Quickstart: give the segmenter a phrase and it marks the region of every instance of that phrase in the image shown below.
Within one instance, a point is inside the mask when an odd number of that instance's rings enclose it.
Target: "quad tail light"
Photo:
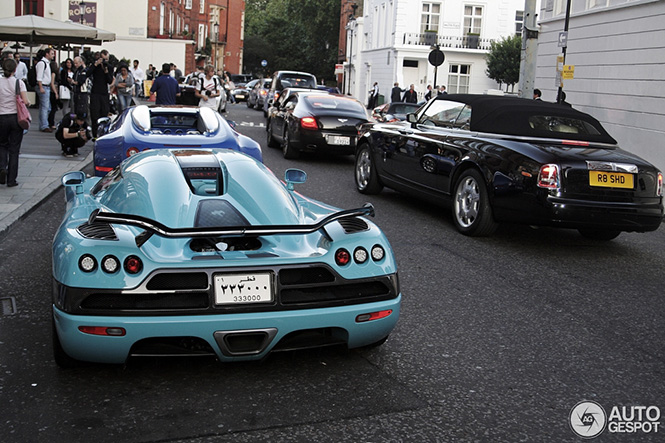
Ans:
[[[343,248],[338,249],[335,253],[335,261],[338,266],[347,266],[352,260],[357,264],[363,264],[371,257],[373,261],[378,262],[382,260],[385,256],[385,251],[383,247],[377,244],[372,247],[370,253],[363,247],[357,247],[354,251],[352,256],[349,251]]]
[[[546,164],[541,166],[538,178],[537,186],[542,188],[551,189],[558,189],[560,186],[560,172],[558,164]]]
[[[106,255],[101,262],[101,269],[106,273],[113,274],[119,271],[121,266],[118,258],[112,255]],[[129,274],[137,274],[141,271],[143,266],[140,258],[133,255],[127,257],[124,262],[123,265],[124,270]],[[90,273],[96,270],[98,266],[97,260],[91,254],[84,254],[79,259],[79,268],[86,273]]]

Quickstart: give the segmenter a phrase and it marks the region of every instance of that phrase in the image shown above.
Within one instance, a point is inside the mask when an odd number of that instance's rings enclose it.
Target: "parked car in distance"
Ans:
[[[147,151],[128,159],[104,177],[87,178],[80,170],[63,175],[67,204],[62,223],[52,242],[53,297],[52,302],[53,350],[56,363],[63,367],[77,366],[81,361],[121,364],[133,356],[214,356],[222,362],[265,359],[271,352],[335,345],[351,348],[382,345],[398,321],[401,301],[395,258],[387,238],[371,220],[373,208],[369,203],[357,209],[339,210],[294,192],[294,186],[305,181],[307,175],[301,170],[287,170],[283,182],[257,160],[232,150],[188,148]]]
[[[287,88],[300,88],[317,89],[317,82],[316,77],[312,74],[304,72],[292,71],[278,71],[273,74],[271,85],[268,94],[263,106],[264,116],[268,117],[268,110],[272,103],[278,99],[282,91]]]
[[[230,74],[229,77],[230,81],[237,85],[239,83],[245,84],[254,79],[254,76],[250,74]]]
[[[268,147],[282,146],[283,156],[288,159],[297,158],[301,151],[315,151],[339,154],[353,154],[355,150],[359,127],[369,121],[366,109],[359,101],[351,97],[314,90],[286,89],[270,109],[266,126]]]
[[[163,149],[169,147],[190,148],[213,147],[240,151],[262,162],[261,146],[255,141],[234,131],[224,118],[220,114],[209,108],[174,106],[150,106],[142,105],[128,108],[113,118],[100,119],[101,123],[98,130],[98,137],[93,148],[95,176],[103,176],[127,158],[145,150]]]
[[[472,236],[488,235],[494,232],[499,221],[577,229],[585,238],[610,241],[622,232],[646,232],[658,229],[663,220],[663,174],[643,159],[620,148],[599,122],[589,115],[562,105],[518,98],[483,95],[449,95],[432,100],[413,114],[408,114],[406,122],[368,125],[358,143],[355,166],[355,178],[358,191],[365,194],[378,193],[385,186],[435,202],[451,202],[454,225],[461,233]]]
[[[264,104],[269,91],[272,80],[270,79],[261,79],[253,86],[249,92],[247,103],[247,107],[252,107],[258,109],[263,109]]]
[[[233,97],[236,103],[243,101],[246,101],[248,96],[249,91],[248,90],[246,84],[242,83],[236,83],[234,88],[232,89],[231,89],[230,93]]]
[[[245,95],[245,100],[244,100],[248,107],[251,107],[250,100],[251,91],[257,83],[259,83],[260,79],[254,79],[244,85],[244,87],[246,91]]]
[[[372,116],[377,122],[385,122],[402,121],[406,120],[406,115],[417,111],[420,105],[411,103],[401,102],[393,102],[391,103],[386,103],[373,109]]]
[[[339,94],[341,93],[338,87],[332,87],[324,85],[317,85],[316,89],[332,93]]]

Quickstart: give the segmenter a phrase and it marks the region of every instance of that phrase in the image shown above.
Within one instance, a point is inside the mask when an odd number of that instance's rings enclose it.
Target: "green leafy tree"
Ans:
[[[339,0],[246,0],[245,12],[244,72],[267,76],[278,70],[298,70],[312,73],[320,79],[332,78],[337,57],[339,30],[340,4]],[[265,68],[261,67],[261,60],[266,60],[269,65]]]
[[[509,85],[513,89],[515,84],[519,82],[520,61],[521,53],[521,37],[515,35],[500,40],[491,42],[490,50],[486,57],[487,67],[486,74],[500,85],[505,84],[507,90]]]

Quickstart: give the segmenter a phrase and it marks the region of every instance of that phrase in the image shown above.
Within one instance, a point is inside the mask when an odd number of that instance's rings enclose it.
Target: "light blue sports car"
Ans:
[[[53,342],[55,361],[65,368],[83,361],[121,364],[131,356],[215,355],[221,361],[264,359],[270,352],[333,345],[354,348],[382,344],[396,325],[401,301],[395,258],[386,236],[367,218],[374,215],[370,204],[357,209],[339,210],[298,194],[293,186],[306,180],[304,171],[288,170],[282,183],[263,164],[242,153],[225,149],[164,149],[146,151],[129,158],[104,177],[87,178],[80,170],[63,175],[67,204],[65,217],[53,240]]]

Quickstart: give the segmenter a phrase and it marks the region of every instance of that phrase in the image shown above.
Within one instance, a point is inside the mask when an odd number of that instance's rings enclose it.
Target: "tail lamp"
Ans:
[[[90,326],[79,326],[79,331],[88,334],[92,335],[113,336],[126,336],[126,331],[124,328],[118,327]]]
[[[140,152],[138,148],[136,147],[129,147],[126,152],[126,156],[129,157],[130,157],[139,153]]]
[[[663,184],[663,174],[660,172],[659,171],[657,178],[657,186],[656,195],[658,196],[662,196]]]
[[[93,272],[97,267],[97,261],[91,254],[85,254],[80,257],[79,262],[79,267],[82,271],[87,272]]]
[[[551,189],[559,189],[560,185],[560,172],[558,164],[546,164],[541,166],[538,178],[537,186],[542,188]]]
[[[301,128],[306,129],[311,129],[315,130],[318,129],[318,125],[316,119],[313,117],[304,117],[300,119]]]
[[[133,255],[127,257],[124,262],[124,267],[125,271],[129,274],[138,274],[142,269],[142,262],[139,257]]]
[[[363,264],[371,257],[374,262],[382,261],[385,256],[385,251],[383,247],[377,244],[372,247],[369,253],[364,247],[360,246],[354,249],[353,255],[350,254],[349,251],[343,248],[338,249],[335,253],[335,261],[338,266],[345,266],[350,263],[352,259],[357,264]]]
[[[358,323],[366,322],[376,320],[387,317],[391,315],[393,311],[391,310],[384,310],[363,314],[358,315],[355,320]]]
[[[110,255],[106,255],[102,260],[102,268],[104,272],[109,273],[111,274],[116,272],[120,268],[120,264],[118,259],[114,256]]]

